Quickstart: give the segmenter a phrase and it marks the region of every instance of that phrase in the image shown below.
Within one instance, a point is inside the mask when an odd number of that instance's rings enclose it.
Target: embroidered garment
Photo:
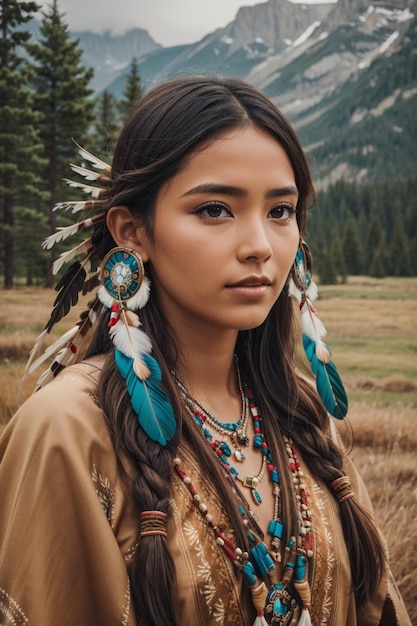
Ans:
[[[128,571],[133,556],[138,548],[139,514],[130,492],[131,484],[120,467],[101,411],[94,399],[98,369],[91,365],[79,364],[66,369],[52,382],[31,397],[7,426],[0,442],[0,625],[5,626],[117,626],[135,626],[136,622],[131,604]],[[168,528],[168,540],[177,571],[179,624],[198,626],[252,626],[255,617],[249,592],[230,561],[216,543],[213,534],[194,505],[184,484],[173,470],[171,513]],[[357,615],[354,600],[350,592],[350,567],[340,523],[340,509],[331,494],[311,477],[301,458],[312,512],[315,536],[315,552],[311,574],[312,594],[311,616],[314,626],[411,626],[400,597],[386,576],[376,599]],[[192,452],[179,449],[182,465],[226,535],[234,537],[228,517],[207,477],[203,475]],[[365,507],[371,507],[367,493],[352,464],[346,456],[346,470],[358,499]],[[134,477],[135,469],[125,462],[127,476]],[[387,621],[380,622],[384,604]]]

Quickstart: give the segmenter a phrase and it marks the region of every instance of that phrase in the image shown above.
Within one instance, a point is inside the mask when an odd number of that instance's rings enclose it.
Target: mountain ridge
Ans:
[[[209,33],[196,43],[170,47],[160,46],[144,29],[134,28],[121,35],[74,32],[72,36],[79,39],[85,65],[95,69],[93,87],[98,97],[105,88],[119,98],[123,91],[132,58],[137,58],[144,91],[154,84],[177,75],[198,73],[237,76],[255,84],[274,100],[295,126],[311,160],[318,185],[324,188],[339,180],[362,182],[382,179],[386,176],[404,178],[414,175],[417,158],[417,149],[411,139],[416,136],[417,76],[417,0],[339,0],[334,4],[300,5],[284,0],[269,0],[260,4],[239,9],[234,20],[225,26]]]

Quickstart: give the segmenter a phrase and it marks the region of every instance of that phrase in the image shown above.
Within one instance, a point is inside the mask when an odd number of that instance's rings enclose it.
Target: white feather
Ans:
[[[300,291],[296,285],[292,277],[291,277],[288,282],[288,286],[287,287],[288,291],[288,295],[294,299],[298,302],[301,302],[301,297],[302,295]]]
[[[93,199],[98,199],[102,195],[104,190],[101,188],[92,186],[79,182],[64,178],[64,180],[68,186],[79,189],[84,192],[91,195]]]
[[[84,210],[92,206],[92,201],[70,201],[58,203],[52,208],[53,212],[62,210],[67,211],[71,211],[75,214],[76,213]]]
[[[307,335],[311,339],[314,341],[319,341],[325,337],[327,333],[327,331],[322,321],[320,320],[312,309],[310,304],[307,299],[304,305],[301,312],[301,322],[303,333]]]
[[[50,368],[49,368],[45,371],[44,371],[38,379],[35,386],[35,390],[37,391],[43,387],[54,378],[54,374]]]
[[[48,369],[44,371],[38,379],[35,387],[36,391],[45,386],[49,382],[54,379],[56,375],[52,369],[52,366],[58,363],[65,367],[69,365],[73,360],[75,355],[68,347],[64,347],[57,355],[52,365]]]
[[[87,239],[74,248],[68,251],[63,252],[57,260],[53,264],[52,268],[52,272],[55,276],[64,264],[68,262],[77,256],[87,253],[91,246],[91,238]]]
[[[62,348],[67,346],[72,340],[79,331],[79,326],[75,326],[69,330],[44,351],[44,353],[32,363],[28,371],[30,374],[34,371],[44,362],[49,358],[58,353]]]
[[[301,613],[300,619],[298,622],[298,626],[312,626],[310,611],[307,609],[303,609]]]
[[[101,175],[99,172],[95,172],[93,171],[78,165],[70,163],[70,168],[76,173],[83,177],[87,180],[90,181],[94,181],[98,179]]]
[[[307,289],[306,293],[311,302],[314,302],[318,297],[318,289],[316,284],[312,279]]]
[[[94,222],[92,218],[88,218],[84,220],[66,227],[58,227],[55,233],[49,236],[44,240],[42,244],[42,248],[48,250],[52,248],[55,244],[65,240],[65,239],[91,227]]]
[[[126,305],[129,309],[133,311],[144,307],[147,303],[149,299],[150,289],[150,282],[146,275],[144,276],[140,287],[137,293],[126,301]]]
[[[100,301],[106,308],[111,309],[112,306],[115,301],[113,297],[106,290],[103,285],[99,286],[97,294]]]
[[[328,363],[331,358],[330,350],[322,340],[326,336],[327,331],[324,325],[317,316],[309,300],[307,300],[302,308],[301,317],[302,332],[315,342],[315,350],[317,358],[323,363]]]
[[[138,358],[142,353],[150,354],[152,350],[151,340],[146,333],[138,328],[127,325],[120,319],[110,330],[110,335],[115,347],[121,351],[122,353],[131,358]]]
[[[96,169],[104,170],[110,172],[110,166],[100,159],[94,155],[89,152],[84,148],[75,142],[73,142],[77,145],[80,156],[85,159],[91,162]]]
[[[41,333],[36,340],[34,345],[29,355],[28,361],[27,361],[23,375],[25,377],[30,370],[30,368],[34,360],[38,358],[39,355],[43,349],[44,343],[48,334],[48,332],[45,328]]]
[[[264,617],[262,616],[257,616],[254,622],[253,626],[268,626],[268,624]]]

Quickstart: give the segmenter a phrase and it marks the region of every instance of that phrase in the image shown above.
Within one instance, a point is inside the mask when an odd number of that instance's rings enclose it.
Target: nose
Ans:
[[[249,260],[255,260],[258,262],[263,262],[269,259],[272,254],[272,249],[267,230],[267,226],[261,219],[251,220],[247,219],[242,222],[240,229],[239,236],[238,257],[241,262],[245,262]]]

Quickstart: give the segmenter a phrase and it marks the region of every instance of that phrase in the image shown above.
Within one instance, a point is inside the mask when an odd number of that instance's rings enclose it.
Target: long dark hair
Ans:
[[[202,77],[188,77],[173,80],[155,87],[143,97],[124,126],[116,147],[112,167],[111,206],[126,205],[134,215],[141,216],[148,234],[152,236],[155,202],[160,186],[184,168],[198,148],[232,129],[250,125],[265,131],[283,147],[292,165],[299,194],[297,217],[301,237],[304,233],[307,210],[315,195],[307,160],[294,130],[272,102],[252,86],[239,80]],[[282,293],[263,324],[254,330],[240,332],[236,347],[245,380],[250,381],[263,417],[265,433],[281,476],[284,524],[289,534],[294,527],[295,508],[288,467],[282,460],[286,458],[282,435],[288,435],[302,454],[315,478],[327,485],[343,474],[342,455],[330,436],[328,415],[309,383],[297,374],[294,362],[294,331],[293,307],[287,295]],[[140,313],[144,329],[152,338],[155,356],[161,366],[164,381],[178,419],[177,435],[165,449],[148,439],[138,424],[112,356],[103,316],[90,347],[90,355],[105,351],[110,352],[99,386],[99,400],[107,420],[117,453],[132,458],[138,471],[133,493],[140,510],[159,510],[169,514],[170,480],[173,458],[181,437],[198,449],[202,466],[211,477],[228,511],[240,545],[247,546],[246,532],[231,495],[223,472],[185,412],[169,371],[175,369],[177,356],[175,337],[158,304],[156,293],[152,293],[149,303]],[[175,570],[165,538],[151,536],[141,538],[130,573],[133,599],[138,624],[149,626],[175,626]],[[353,588],[358,606],[363,605],[374,593],[381,578],[384,565],[383,549],[372,521],[352,498],[342,504],[342,523],[351,564]],[[100,226],[92,238],[104,256],[115,243],[106,227]],[[155,602],[155,589],[166,602]],[[144,569],[152,562],[152,575]],[[152,278],[152,266],[146,269]]]

